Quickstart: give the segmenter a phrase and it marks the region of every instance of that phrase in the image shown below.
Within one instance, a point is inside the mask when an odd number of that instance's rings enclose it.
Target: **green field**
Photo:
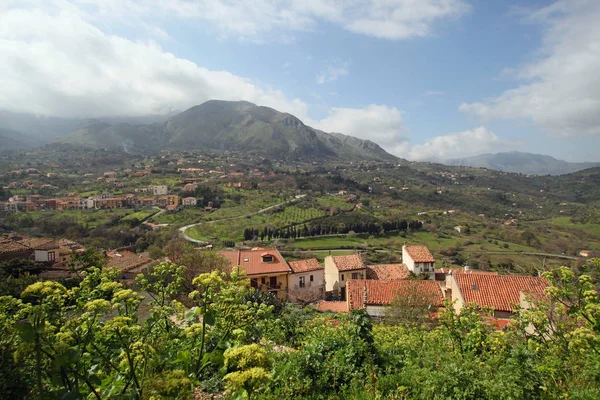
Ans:
[[[129,214],[121,219],[121,221],[130,221],[136,219],[139,221],[143,221],[146,218],[158,212],[158,210],[154,209],[147,209]]]

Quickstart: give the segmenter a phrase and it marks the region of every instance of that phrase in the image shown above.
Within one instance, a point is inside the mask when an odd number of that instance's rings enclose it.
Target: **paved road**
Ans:
[[[219,219],[218,220],[204,221],[197,223],[187,225],[179,229],[181,236],[186,240],[194,243],[203,244],[207,244],[208,242],[196,239],[189,237],[186,233],[187,229],[196,226],[204,224],[210,224],[218,222],[233,220],[247,217],[259,214],[273,209],[283,205],[290,204],[299,200],[303,197],[293,199],[264,208],[255,212],[243,215],[238,216]]]

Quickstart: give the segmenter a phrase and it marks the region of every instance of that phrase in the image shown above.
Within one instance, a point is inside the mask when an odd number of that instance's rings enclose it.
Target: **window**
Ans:
[[[248,258],[244,258],[243,261],[243,262],[247,262],[245,263],[249,262],[249,259]]]
[[[265,277],[262,277],[261,279],[261,283],[264,284],[266,283]]]
[[[272,262],[274,261],[274,257],[271,255],[264,255],[266,256],[262,256],[262,261],[266,263],[268,262]]]
[[[303,276],[301,277],[299,277],[299,287],[301,288],[305,287],[305,277]]]
[[[358,279],[359,279],[359,273],[352,273],[351,277],[353,280]]]
[[[48,253],[48,261],[55,261],[55,252],[53,251],[49,252]]]
[[[251,286],[251,287],[256,288],[258,288],[258,280],[255,278],[250,280]]]
[[[278,285],[277,281],[277,277],[270,277],[269,280],[269,284],[270,288],[275,289],[276,289]]]
[[[341,274],[341,281],[344,281],[344,274]]]
[[[309,280],[310,278],[310,282],[313,282],[314,280],[314,276],[312,275],[311,274]]]

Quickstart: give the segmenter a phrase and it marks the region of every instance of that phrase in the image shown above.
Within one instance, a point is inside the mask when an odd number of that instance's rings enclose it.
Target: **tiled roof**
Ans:
[[[33,249],[54,249],[59,247],[59,244],[57,240],[49,238],[24,238],[21,243]]]
[[[319,270],[323,269],[323,267],[316,258],[307,259],[294,261],[289,261],[289,265],[293,273],[299,273],[312,271]]]
[[[392,303],[396,297],[404,294],[415,293],[420,293],[432,303],[432,305],[438,307],[443,305],[443,298],[440,286],[437,282],[429,280],[395,280],[391,281],[369,280],[352,280],[347,282],[347,291],[349,310],[364,308],[368,305],[388,305]]]
[[[242,266],[246,272],[247,275],[255,275],[279,273],[290,273],[291,270],[288,264],[283,258],[276,248],[271,248],[267,249],[263,248],[256,248],[251,250],[221,250],[219,253],[229,260],[231,267],[238,266]],[[266,253],[273,256],[273,262],[263,262],[262,256]]]
[[[324,312],[328,311],[333,312],[348,312],[348,308],[347,303],[346,301],[322,301],[318,303],[317,302],[316,309],[319,311]]]
[[[106,253],[108,259],[107,262],[107,268],[115,268],[119,270],[124,272],[132,270],[143,266],[148,265],[155,261],[150,258],[139,255],[129,251],[117,251],[113,252]]]
[[[519,276],[497,275],[499,276],[476,274],[456,274],[455,278],[457,282],[461,293],[466,303],[476,303],[482,307],[490,307],[498,311],[514,311],[515,305],[518,306],[520,302],[520,292],[544,293],[544,290],[547,284],[543,278],[526,276]]]
[[[408,254],[413,260],[415,262],[436,262],[429,250],[426,246],[418,245],[412,246],[404,246]]]
[[[355,255],[336,256],[332,256],[333,261],[339,271],[347,271],[361,269],[365,269],[366,267],[362,261],[360,254],[353,254]]]
[[[0,254],[15,253],[23,252],[27,251],[31,251],[33,250],[21,241],[14,240],[7,236],[2,235],[4,236],[0,236]]]
[[[406,279],[410,274],[406,265],[404,264],[379,264],[367,266],[367,279],[386,280],[397,280]]]

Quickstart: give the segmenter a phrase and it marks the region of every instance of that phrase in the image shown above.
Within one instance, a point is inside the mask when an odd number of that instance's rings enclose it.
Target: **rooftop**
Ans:
[[[312,271],[319,270],[323,269],[323,267],[316,258],[307,259],[294,261],[291,261],[288,263],[293,273],[299,273]]]
[[[238,266],[242,266],[248,275],[257,275],[279,273],[288,273],[292,272],[288,264],[283,258],[276,248],[256,248],[249,250],[221,250],[219,253],[225,257],[230,263],[230,267]],[[272,261],[264,261],[264,255],[273,257]]]
[[[328,311],[333,312],[348,312],[348,307],[346,301],[322,301],[316,304],[316,309],[319,311],[324,312]]]
[[[527,292],[543,294],[548,283],[543,278],[527,276],[520,276],[473,274],[456,274],[455,278],[457,282],[461,293],[466,303],[476,303],[482,307],[489,307],[499,311],[508,311],[512,312],[520,303],[520,292]]]
[[[437,282],[429,280],[393,280],[389,281],[373,280],[352,280],[347,282],[347,287],[349,310],[359,309],[364,308],[368,305],[389,305],[394,301],[397,296],[406,295],[417,293],[430,301],[432,305],[438,307],[443,306],[443,298],[440,286]]]
[[[411,246],[405,246],[405,249],[410,257],[412,258],[414,262],[435,262],[434,258],[427,247],[422,245],[415,245]]]
[[[155,261],[150,258],[134,253],[130,251],[114,251],[112,252],[107,252],[107,268],[115,268],[123,272],[130,271],[149,264]]]
[[[405,264],[379,264],[367,266],[367,279],[384,280],[399,280],[406,279],[410,274],[409,270]]]
[[[347,271],[361,269],[365,269],[366,267],[362,261],[360,254],[353,254],[355,255],[335,256],[331,256],[335,265],[339,271]]]

